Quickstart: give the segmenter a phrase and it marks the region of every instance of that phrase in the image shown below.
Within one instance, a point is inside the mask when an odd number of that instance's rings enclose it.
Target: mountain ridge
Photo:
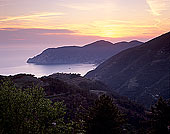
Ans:
[[[45,50],[40,54],[31,58],[30,57],[27,61],[27,63],[42,64],[42,65],[55,64],[66,64],[85,63],[98,64],[102,62],[107,59],[113,55],[114,55],[125,49],[139,45],[140,45],[143,43],[139,41],[131,42],[122,42],[116,43],[114,44],[108,41],[100,40],[83,46],[82,47],[76,46],[67,46],[55,48],[49,48]]]
[[[120,94],[127,96],[133,100],[143,104],[148,107],[153,103],[161,96],[165,98],[170,98],[170,91],[169,87],[170,71],[170,32],[166,33],[153,39],[139,46],[134,47],[123,51],[118,54],[113,56],[98,66],[95,70],[88,72],[85,76],[89,78],[94,79],[100,80]]]

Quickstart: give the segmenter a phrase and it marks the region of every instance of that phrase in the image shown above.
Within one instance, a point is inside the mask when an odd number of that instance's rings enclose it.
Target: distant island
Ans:
[[[27,63],[31,63],[43,65],[65,64],[81,64],[79,63],[88,64],[99,64],[101,63],[112,56],[117,54],[122,51],[129,48],[141,45],[144,43],[136,40],[135,40],[128,42],[119,42],[114,44],[108,41],[102,40],[100,40],[93,43],[86,45],[82,47],[76,46],[67,46],[55,48],[49,48],[43,51],[42,53],[27,60]]]

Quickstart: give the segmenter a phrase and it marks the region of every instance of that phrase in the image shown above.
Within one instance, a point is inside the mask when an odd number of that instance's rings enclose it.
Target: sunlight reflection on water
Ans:
[[[45,76],[43,75],[48,75],[59,72],[62,73],[78,73],[82,75],[82,76],[86,74],[89,71],[96,68],[96,65],[92,64],[70,64],[52,65],[41,65],[27,64],[26,61],[29,57],[33,57],[32,56],[37,54],[40,50],[4,50],[0,49],[0,75],[10,75],[22,73],[33,74],[38,77]]]
[[[96,68],[97,67],[93,64],[71,64],[55,65],[38,65],[30,64],[26,64],[22,66],[10,67],[0,68],[0,74],[3,75],[9,75],[21,73],[33,74],[38,77],[45,76],[43,75],[48,75],[59,72],[62,73],[78,73],[82,75],[82,76],[86,74],[87,72]]]

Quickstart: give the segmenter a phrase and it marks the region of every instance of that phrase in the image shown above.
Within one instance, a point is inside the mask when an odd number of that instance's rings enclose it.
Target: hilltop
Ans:
[[[153,39],[139,46],[125,50],[107,60],[96,68],[96,69],[87,73],[85,77],[89,78],[102,81],[107,85],[114,91],[121,95],[129,97],[130,99],[138,102],[148,107],[152,104],[156,102],[157,99],[161,96],[165,98],[165,99],[170,98],[170,85],[169,87],[170,79],[170,32]]]
[[[121,51],[131,47],[137,46],[142,44],[142,42],[136,41],[126,42],[122,42],[116,43],[114,44],[108,41],[100,40],[101,41],[97,41],[90,44],[84,45],[83,47],[73,46],[67,46],[55,48],[49,48],[43,51],[42,53],[27,60],[27,63],[31,63],[44,65],[59,64],[71,64],[80,63],[97,64],[101,63],[110,57],[120,52]]]

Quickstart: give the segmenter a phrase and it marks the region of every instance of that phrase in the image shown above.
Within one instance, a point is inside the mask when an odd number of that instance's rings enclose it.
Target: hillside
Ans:
[[[93,104],[95,99],[97,99],[100,94],[106,94],[110,96],[114,99],[114,102],[120,109],[125,115],[128,119],[128,123],[135,127],[140,127],[140,122],[145,120],[145,115],[144,108],[133,102],[128,100],[126,97],[123,97],[113,92],[112,94],[109,90],[107,86],[100,82],[91,80],[80,76],[75,74],[65,74],[57,73],[59,74],[54,74],[49,76],[45,76],[40,78],[37,78],[32,75],[20,74],[12,76],[0,76],[0,86],[1,84],[1,80],[5,79],[9,79],[14,82],[17,88],[24,88],[22,89],[33,87],[31,86],[36,85],[42,87],[43,87],[46,93],[46,97],[50,99],[54,102],[59,101],[63,101],[65,105],[66,104],[68,111],[69,117],[70,115],[73,119],[75,115],[80,106],[84,108],[87,108]]]
[[[153,39],[139,46],[125,50],[118,54],[112,57],[100,65],[94,70],[87,73],[86,76],[88,78],[99,80],[103,82],[111,88],[118,93],[122,95],[127,96],[131,99],[140,103],[148,107],[153,103],[161,96],[165,98],[170,98],[170,85],[169,87],[170,79],[170,32]]]
[[[142,44],[142,42],[137,41],[125,42],[121,42],[114,44],[110,42],[102,40],[89,44],[82,47],[74,46],[69,46],[54,48],[49,48],[45,50],[40,54],[32,58],[27,59],[27,63],[42,64],[42,65],[55,64],[66,64],[83,63],[87,63],[98,64],[102,62],[112,56],[120,52],[121,51],[126,49],[132,47]]]

